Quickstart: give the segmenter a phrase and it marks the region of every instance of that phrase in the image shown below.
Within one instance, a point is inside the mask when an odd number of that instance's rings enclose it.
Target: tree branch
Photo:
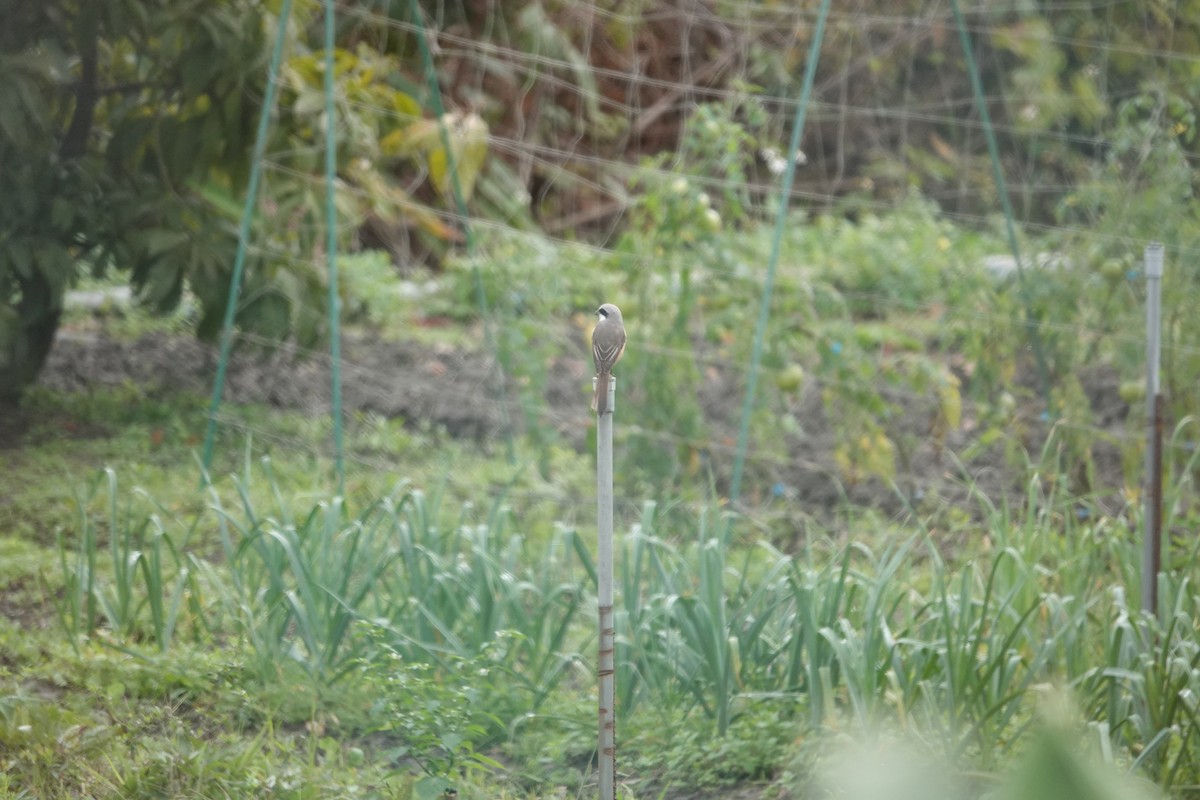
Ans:
[[[78,44],[81,62],[81,77],[75,88],[75,106],[71,122],[60,147],[60,155],[65,160],[73,160],[86,153],[88,141],[93,125],[95,107],[99,98],[98,81],[98,24],[96,3],[86,2],[81,5],[79,21]]]

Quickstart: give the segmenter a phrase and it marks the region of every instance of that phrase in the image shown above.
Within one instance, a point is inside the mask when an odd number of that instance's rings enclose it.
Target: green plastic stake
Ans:
[[[325,73],[324,77],[326,132],[325,155],[326,247],[328,278],[328,309],[330,333],[332,413],[336,473],[339,494],[344,493],[344,458],[341,373],[340,368],[340,304],[337,253],[336,200],[335,195],[337,171],[337,140],[334,110],[335,64],[335,23],[334,0],[325,0]]]
[[[781,248],[782,238],[787,219],[788,201],[794,181],[796,163],[813,85],[830,4],[830,0],[823,0],[818,15],[808,57],[802,89],[794,120],[788,156],[766,277],[762,292],[746,392],[738,439],[730,491],[730,502],[735,503],[739,498],[748,441],[749,427],[754,404],[766,326],[769,319],[769,311]]]
[[[216,433],[217,422],[232,345],[235,314],[241,290],[248,240],[257,197],[271,114],[273,110],[284,41],[292,4],[291,0],[282,0],[277,24],[278,28],[269,66],[267,83],[253,150],[251,171],[239,227],[238,241],[221,336],[220,353],[214,385],[202,457],[204,483],[208,484]]]
[[[451,183],[458,217],[463,227],[467,251],[470,256],[475,255],[475,241],[447,126],[445,120],[445,113],[431,50],[428,43],[422,13],[416,0],[408,0],[411,22],[418,31],[417,40],[430,93],[430,101],[438,122],[440,138],[447,157],[447,164],[451,177]],[[472,271],[476,299],[485,331],[485,339],[494,345],[497,359],[502,371],[507,361],[502,345],[493,331],[481,274],[477,264],[473,264]],[[505,395],[498,404],[501,413],[502,425],[506,433],[507,457],[510,464],[516,463],[515,445]],[[506,383],[502,374],[502,384]]]
[[[1033,314],[1027,279],[1016,234],[1013,211],[1001,165],[995,133],[985,99],[978,65],[958,0],[951,0],[951,5],[965,56],[976,105],[982,122],[997,191],[1005,218],[1008,243],[1016,263],[1017,280],[1025,312],[1026,321],[1038,369],[1042,393],[1049,412],[1050,400],[1049,374],[1041,339],[1037,325],[1038,321]]]

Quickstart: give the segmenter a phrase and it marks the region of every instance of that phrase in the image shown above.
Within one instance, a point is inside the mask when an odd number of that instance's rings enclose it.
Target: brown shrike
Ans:
[[[620,310],[614,304],[604,303],[596,312],[599,318],[592,335],[593,355],[597,374],[596,385],[591,407],[600,417],[608,412],[608,391],[614,365],[619,361],[625,349],[626,335]]]

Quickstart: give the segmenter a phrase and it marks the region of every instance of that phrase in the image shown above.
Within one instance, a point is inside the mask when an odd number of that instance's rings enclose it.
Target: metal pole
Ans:
[[[1146,489],[1144,495],[1144,531],[1141,597],[1143,610],[1157,614],[1158,598],[1157,586],[1161,563],[1162,535],[1162,452],[1163,406],[1160,383],[1161,327],[1161,280],[1163,272],[1163,246],[1153,241],[1144,250],[1144,264],[1147,283],[1146,315],[1147,411]]]
[[[599,632],[599,733],[598,740],[599,760],[599,800],[615,800],[615,672],[613,594],[613,478],[612,437],[613,414],[615,410],[616,379],[611,377],[608,383],[608,413],[599,416],[597,422],[598,584]]]

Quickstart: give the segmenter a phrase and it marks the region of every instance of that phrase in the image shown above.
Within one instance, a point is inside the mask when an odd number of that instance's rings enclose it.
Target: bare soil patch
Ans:
[[[900,433],[895,486],[871,478],[852,485],[842,480],[833,457],[837,437],[816,385],[809,385],[792,401],[791,414],[799,423],[798,430],[780,434],[788,456],[771,462],[756,462],[756,484],[745,492],[747,502],[794,505],[801,513],[824,517],[848,503],[894,515],[918,508],[929,497],[941,503],[975,505],[969,485],[993,500],[1023,496],[1025,472],[994,446],[966,455],[980,433],[972,404],[964,402],[963,425],[938,442],[929,428],[936,410],[934,398],[893,397],[901,416],[889,422],[889,430]],[[482,349],[381,340],[354,334],[343,342],[343,403],[346,411],[373,413],[443,429],[452,436],[483,441],[502,437],[504,420],[498,398],[505,394],[492,358]],[[217,349],[189,337],[148,336],[133,340],[110,339],[101,333],[62,331],[40,382],[51,389],[70,392],[134,382],[151,396],[180,392],[209,394],[217,364]],[[329,413],[331,402],[329,360],[283,346],[273,349],[246,347],[236,351],[228,367],[225,402],[259,404],[316,415]],[[1125,436],[1128,406],[1117,397],[1117,377],[1110,367],[1098,366],[1081,376],[1096,424],[1116,435],[1097,438],[1091,448],[1094,469],[1082,491],[1117,493],[1123,484],[1117,435]],[[543,398],[562,440],[583,449],[591,419],[581,379],[591,372],[586,353],[580,348],[562,355],[550,371]],[[743,389],[736,376],[709,369],[698,392],[714,444],[712,456],[719,482],[726,479],[734,457],[728,444],[736,439]],[[1050,430],[1039,403],[1031,402],[1017,411],[1011,434],[1036,458]],[[0,448],[13,441],[22,421],[0,423]]]

